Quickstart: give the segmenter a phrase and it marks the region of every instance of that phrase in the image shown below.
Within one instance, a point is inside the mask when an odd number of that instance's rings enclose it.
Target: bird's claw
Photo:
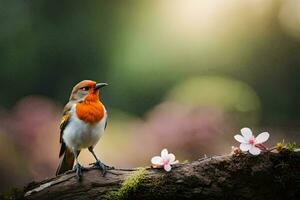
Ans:
[[[115,169],[115,167],[106,165],[107,164],[104,164],[107,170],[111,170]]]
[[[78,163],[77,163],[74,168],[75,171],[77,175],[78,180],[81,180],[83,174],[82,170],[83,172],[83,167]]]
[[[94,168],[100,169],[103,177],[104,176],[105,176],[107,172],[107,170],[114,169],[114,167],[111,167],[106,165],[100,161],[99,160],[97,161],[96,162],[92,164]]]

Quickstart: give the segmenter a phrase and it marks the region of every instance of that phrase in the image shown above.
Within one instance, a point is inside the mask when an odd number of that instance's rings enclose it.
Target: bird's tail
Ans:
[[[65,151],[61,154],[60,158],[60,162],[56,172],[56,176],[57,175],[61,174],[67,171],[72,169],[73,167],[75,158],[73,153],[67,148],[65,148]]]

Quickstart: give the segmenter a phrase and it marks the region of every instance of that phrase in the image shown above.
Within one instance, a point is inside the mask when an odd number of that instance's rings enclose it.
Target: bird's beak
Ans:
[[[97,83],[94,89],[97,90],[103,87],[108,86],[108,84],[106,83]]]

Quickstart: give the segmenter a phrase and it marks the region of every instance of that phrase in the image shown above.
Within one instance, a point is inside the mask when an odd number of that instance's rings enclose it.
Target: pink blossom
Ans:
[[[259,155],[263,146],[261,144],[267,141],[269,137],[269,133],[267,132],[260,133],[257,137],[254,137],[252,133],[251,129],[247,128],[243,128],[242,130],[241,128],[241,135],[235,135],[234,137],[237,141],[241,143],[240,145],[240,149],[243,151],[248,151],[253,155]]]
[[[178,160],[175,161],[175,155],[171,153],[169,154],[167,149],[163,149],[161,152],[161,156],[154,156],[151,160],[151,162],[154,168],[162,168],[162,167],[167,171],[169,172],[171,169],[171,165],[178,163]]]

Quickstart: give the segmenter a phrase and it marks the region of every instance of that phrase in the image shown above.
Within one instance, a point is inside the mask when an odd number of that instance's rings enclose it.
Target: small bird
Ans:
[[[103,134],[107,124],[107,113],[105,108],[99,99],[100,89],[101,88],[108,85],[107,83],[96,83],[95,81],[87,80],[83,80],[73,87],[69,101],[65,106],[63,112],[63,116],[60,125],[60,140],[61,146],[59,155],[60,161],[56,174],[58,175],[72,169],[75,161],[76,161],[74,170],[75,170],[80,181],[82,175],[83,167],[79,164],[78,158],[79,154],[82,149],[87,148],[92,154],[96,160],[94,167],[101,170],[104,177],[107,169],[111,168],[101,162],[96,155],[93,149]]]

